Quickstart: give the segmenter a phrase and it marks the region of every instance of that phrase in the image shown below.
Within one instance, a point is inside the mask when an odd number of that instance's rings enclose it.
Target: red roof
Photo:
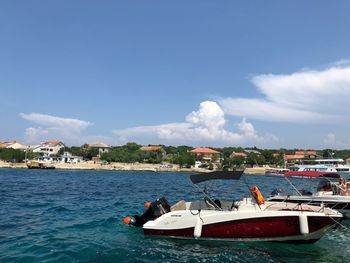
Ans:
[[[214,150],[209,148],[196,148],[190,151],[193,153],[208,154],[220,154],[220,152]]]
[[[295,155],[317,155],[317,152],[315,151],[295,151]]]
[[[297,154],[293,155],[285,155],[285,159],[301,159],[305,158],[305,155],[301,154],[297,155]]]
[[[155,145],[151,145],[149,146],[145,146],[141,147],[141,150],[148,151],[158,151],[162,150],[162,148],[164,147]]]
[[[13,142],[0,142],[0,148],[5,148],[17,142],[15,141],[11,141]]]
[[[247,154],[243,152],[235,152],[231,155],[236,156],[247,157]]]

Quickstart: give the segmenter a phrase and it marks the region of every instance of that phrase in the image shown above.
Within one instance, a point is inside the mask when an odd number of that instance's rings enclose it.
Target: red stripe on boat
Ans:
[[[284,176],[306,177],[313,178],[323,177],[334,178],[340,178],[340,176],[338,173],[332,172],[311,171],[289,171],[284,174]]]
[[[201,237],[206,238],[265,238],[282,237],[300,235],[299,218],[298,216],[291,216],[289,217],[276,217],[249,219],[237,220],[207,225],[203,225]],[[194,227],[190,228],[171,230],[144,229],[144,234],[148,235],[175,236],[180,237],[193,237],[194,231]],[[314,232],[323,228],[330,224],[334,223],[331,217],[320,217],[308,216],[308,224],[310,233]]]

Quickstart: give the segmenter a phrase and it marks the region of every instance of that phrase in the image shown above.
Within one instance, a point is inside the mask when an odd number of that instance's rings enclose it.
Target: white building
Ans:
[[[79,156],[74,156],[70,153],[68,152],[64,152],[62,156],[61,157],[61,162],[64,163],[70,163],[75,164],[79,163],[83,161],[83,157]]]
[[[8,148],[16,149],[24,151],[28,149],[28,146],[17,142],[15,142],[15,143],[7,147]]]
[[[49,155],[53,155],[58,153],[60,149],[65,147],[65,145],[60,141],[49,141],[43,143],[39,146],[34,149],[33,148],[33,152],[37,152]]]

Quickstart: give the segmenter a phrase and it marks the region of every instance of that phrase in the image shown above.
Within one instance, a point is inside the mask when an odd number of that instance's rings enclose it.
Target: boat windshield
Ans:
[[[332,186],[331,182],[325,179],[322,179],[319,183],[317,187],[317,191],[332,191]]]

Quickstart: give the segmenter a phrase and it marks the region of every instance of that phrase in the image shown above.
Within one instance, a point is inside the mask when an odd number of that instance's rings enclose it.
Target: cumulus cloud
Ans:
[[[336,142],[336,135],[333,133],[329,133],[323,141],[326,145],[334,146],[334,145]]]
[[[211,101],[205,101],[200,104],[199,109],[188,114],[186,118],[186,122],[180,123],[171,123],[152,126],[142,126],[118,130],[113,130],[114,134],[118,136],[120,141],[130,140],[145,143],[154,143],[189,144],[193,145],[195,144],[202,145],[206,144],[215,145],[238,145],[253,143],[262,143],[267,139],[263,136],[258,135],[253,125],[244,118],[237,125],[238,132],[232,132],[225,129],[226,122],[224,113],[220,106],[215,102]],[[267,136],[269,140],[277,140],[277,138],[272,136]]]
[[[75,142],[81,139],[81,131],[93,124],[89,122],[77,119],[59,117],[55,116],[37,113],[31,113],[27,114],[23,113],[20,113],[19,116],[24,119],[40,126],[35,127],[30,127],[25,130],[25,141],[29,143],[39,143],[46,140],[64,140],[67,142]]]
[[[341,61],[324,70],[306,70],[289,74],[282,75],[268,74],[254,76],[251,80],[263,97],[256,98],[239,98],[235,97],[219,99],[219,103],[222,107],[225,113],[234,116],[243,116],[252,119],[256,119],[268,121],[303,123],[320,123],[324,122],[339,123],[350,113],[350,107],[347,106],[350,99],[350,66],[348,61]]]
[[[349,147],[350,139],[345,136],[339,135],[341,136],[338,136],[339,134],[336,135],[335,133],[331,132],[327,134],[322,141],[324,147],[335,149],[348,149]]]

